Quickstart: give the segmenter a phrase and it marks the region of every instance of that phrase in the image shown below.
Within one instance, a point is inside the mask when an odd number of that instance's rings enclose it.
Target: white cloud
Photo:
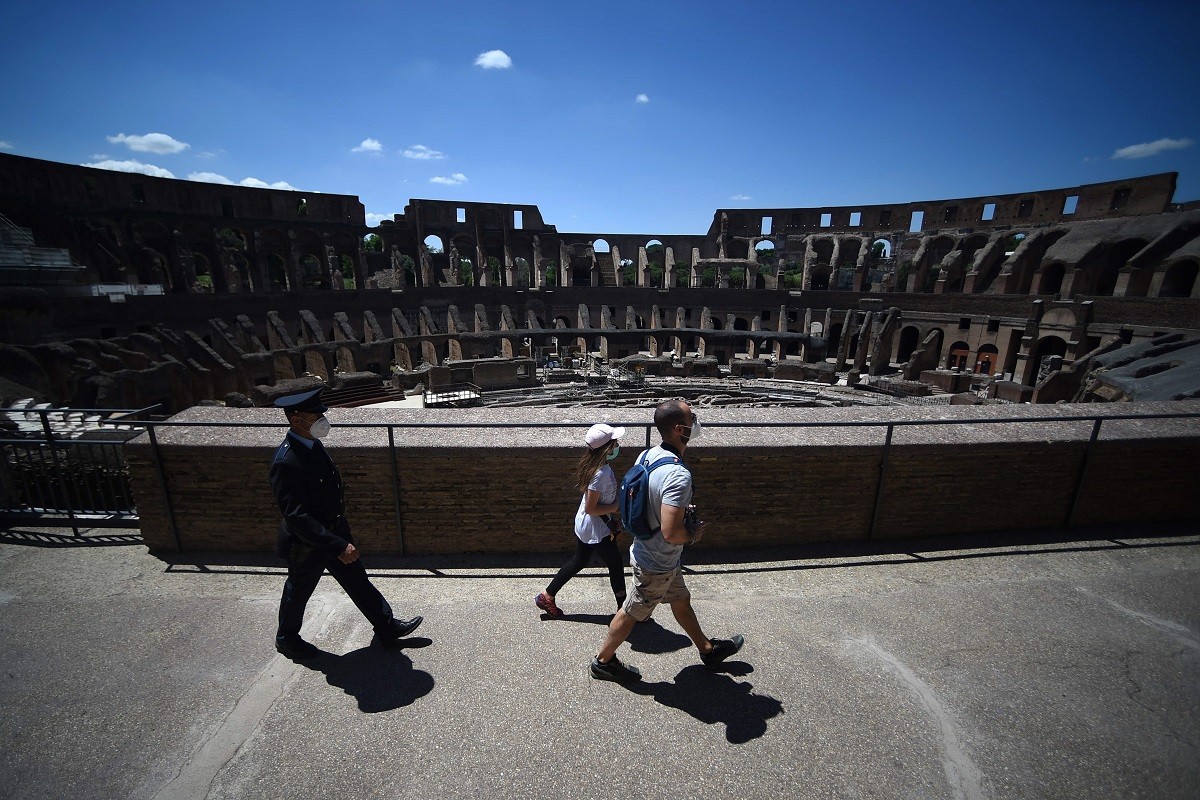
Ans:
[[[122,133],[115,136],[106,137],[109,142],[116,144],[124,143],[132,150],[138,152],[148,152],[158,154],[174,154],[190,148],[190,144],[181,142],[166,134],[160,133],[151,133],[144,135],[126,135]]]
[[[485,69],[507,69],[512,67],[512,60],[503,50],[490,50],[479,55],[475,61],[474,64]]]
[[[155,177],[175,178],[174,174],[167,170],[154,165],[146,164],[133,160],[122,161],[110,160],[104,160],[93,163],[83,164],[81,166],[108,170],[142,174]]]
[[[729,199],[735,201],[747,201],[753,198],[743,194],[735,194],[731,195]]]
[[[369,212],[365,214],[365,219],[368,226],[377,226],[381,221],[394,219],[394,214],[380,214]]]
[[[635,98],[637,103],[645,104],[649,102],[649,98],[647,94],[643,93],[639,93]]]
[[[226,185],[234,185],[234,182],[226,177],[217,173],[209,172],[197,172],[188,174],[187,179],[193,181],[203,182]]]
[[[254,188],[267,188],[291,191],[299,191],[295,187],[284,181],[279,181],[269,184],[256,178],[248,177],[239,182],[239,185]]]
[[[462,173],[455,173],[449,177],[445,177],[439,176],[430,178],[429,182],[437,184],[450,185],[458,185],[467,182],[468,178]]]
[[[1191,146],[1194,142],[1190,139],[1177,139],[1163,138],[1152,142],[1136,144],[1116,150],[1110,158],[1115,159],[1135,159],[1144,158],[1156,155],[1165,151],[1183,149]]]
[[[225,154],[224,149],[218,149],[214,151],[205,150],[207,151],[200,151],[195,154],[197,158],[210,159]]]
[[[188,180],[225,185],[236,185],[254,188],[267,188],[292,191],[296,191],[295,187],[283,181],[269,184],[256,178],[248,177],[237,183],[218,173],[208,172],[195,172],[188,175]]]
[[[441,152],[434,150],[424,145],[417,144],[410,147],[401,152],[406,157],[412,159],[424,160],[437,159],[443,159],[447,157]]]
[[[0,141],[0,150],[9,150],[13,149],[13,145],[9,142],[5,141]]]
[[[352,148],[351,152],[367,152],[375,154],[380,154],[383,148],[381,143],[377,139],[371,138],[367,138],[357,147]]]

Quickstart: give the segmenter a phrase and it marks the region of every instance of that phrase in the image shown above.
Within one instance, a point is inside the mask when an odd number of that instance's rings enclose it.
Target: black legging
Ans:
[[[546,593],[554,597],[562,586],[590,563],[593,553],[598,554],[608,568],[610,584],[615,598],[622,602],[626,596],[624,565],[614,536],[610,535],[596,544],[587,544],[575,537],[576,546],[574,557],[562,566],[547,588]]]

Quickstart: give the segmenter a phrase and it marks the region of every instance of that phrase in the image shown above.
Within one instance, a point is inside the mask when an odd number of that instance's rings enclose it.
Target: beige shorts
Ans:
[[[653,573],[644,571],[635,564],[632,564],[633,578],[633,590],[629,595],[623,608],[626,614],[638,621],[645,621],[650,617],[655,607],[661,603],[672,603],[676,601],[690,599],[690,592],[685,583],[681,568],[665,573]]]

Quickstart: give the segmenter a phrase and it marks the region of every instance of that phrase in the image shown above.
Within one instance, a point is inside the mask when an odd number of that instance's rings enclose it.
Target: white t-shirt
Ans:
[[[582,495],[575,519],[575,534],[585,544],[597,544],[608,536],[611,532],[602,517],[586,514],[587,492]],[[616,503],[618,490],[616,478],[610,466],[606,464],[594,474],[587,488],[599,492],[599,505],[611,505]]]

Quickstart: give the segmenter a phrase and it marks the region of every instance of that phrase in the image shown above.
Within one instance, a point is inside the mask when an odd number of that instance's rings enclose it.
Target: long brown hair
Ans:
[[[607,456],[615,446],[619,446],[619,440],[613,439],[598,448],[587,448],[573,469],[573,474],[575,487],[581,494],[586,492],[589,484],[596,473],[607,462]]]

